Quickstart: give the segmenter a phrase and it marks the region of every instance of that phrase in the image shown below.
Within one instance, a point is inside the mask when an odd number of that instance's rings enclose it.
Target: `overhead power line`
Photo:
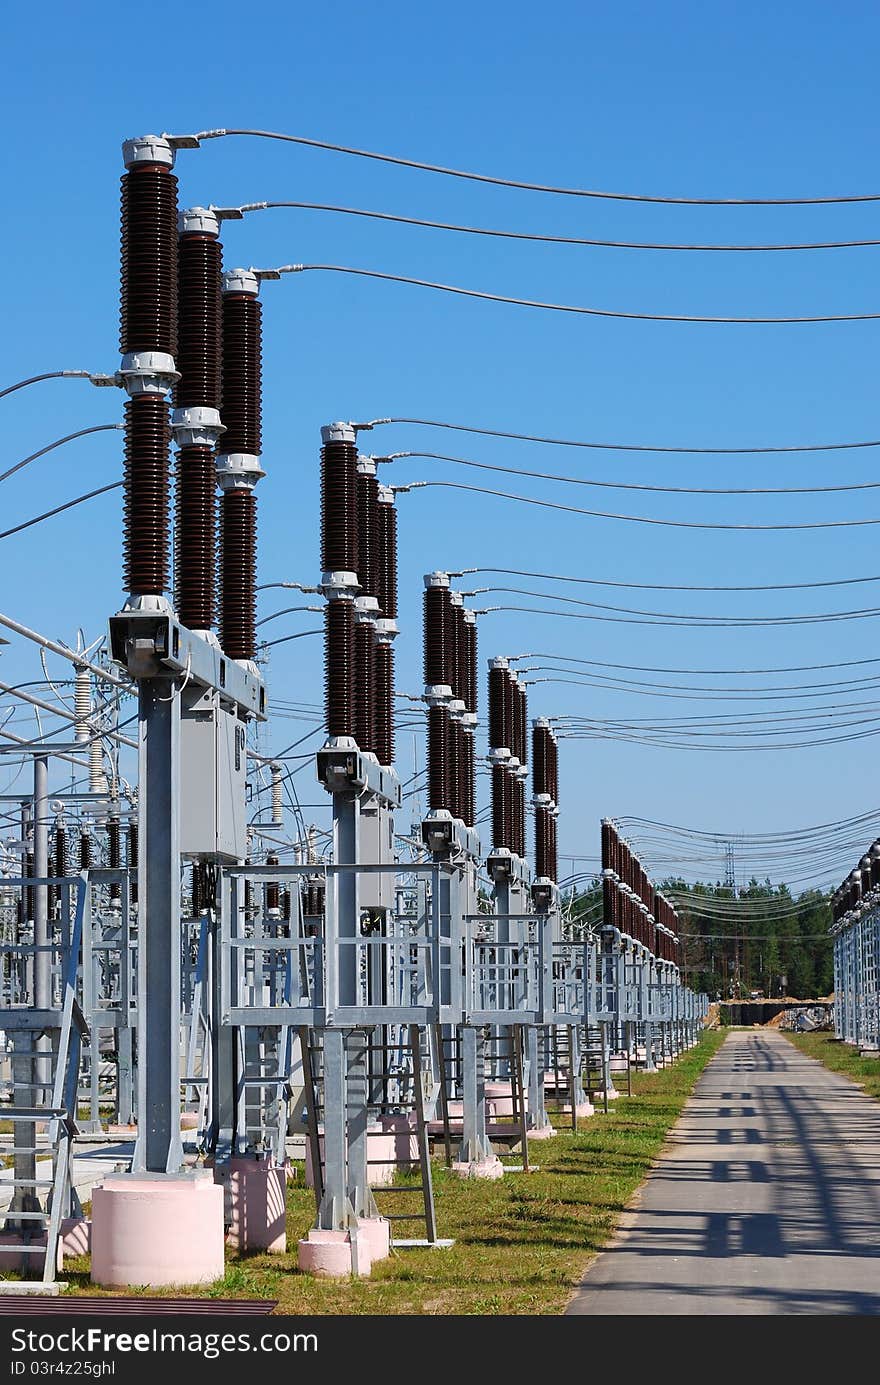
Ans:
[[[406,425],[436,428],[484,436],[556,446],[594,450],[683,455],[720,455],[724,456],[790,454],[862,449],[880,447],[880,439],[843,442],[785,445],[770,445],[735,447],[722,447],[640,444],[568,439],[449,422],[408,417],[387,417],[354,424],[356,431],[370,431],[377,427],[391,425]]]
[[[584,585],[643,590],[705,592],[751,592],[801,590],[880,582],[880,575],[797,583],[765,584],[708,585],[628,582],[616,580],[578,577],[528,570],[481,566],[450,571],[449,576],[457,578],[473,574],[492,574],[522,576],[551,581]]]
[[[37,459],[71,441],[93,434],[108,431],[116,431],[124,429],[124,423],[116,422],[107,424],[88,427],[59,438],[30,455],[19,461],[0,475],[0,484],[4,481]]]
[[[472,594],[493,593],[521,595],[603,611],[610,611],[621,614],[643,616],[672,623],[682,621],[714,628],[721,624],[737,627],[748,626],[769,626],[822,623],[844,620],[874,618],[880,614],[880,608],[866,608],[837,612],[745,617],[739,616],[702,615],[691,613],[671,613],[623,607],[564,596],[558,593],[546,593],[529,589],[504,586],[489,586]]]
[[[409,276],[359,267],[316,263],[285,264],[269,271],[259,270],[258,274],[267,277],[290,273],[322,272],[340,274],[419,287],[462,297],[553,312],[599,318],[708,325],[797,325],[880,320],[880,312],[863,312],[843,314],[813,314],[794,316],[772,316],[768,315],[746,316],[650,313],[552,302],[490,292]]]
[[[56,378],[86,379],[98,387],[113,386],[118,386],[122,382],[114,375],[104,373],[81,370],[60,370],[56,371],[45,372],[28,377],[0,390],[0,398],[37,383]]]
[[[222,219],[268,209],[294,209],[339,214],[397,224],[485,237],[545,244],[657,251],[728,252],[753,252],[803,251],[869,247],[880,245],[880,239],[866,239],[779,243],[695,243],[647,242],[602,238],[589,238],[525,232],[506,229],[458,224],[342,205],[289,200],[273,200],[243,204],[234,208],[210,207]]]
[[[552,185],[489,175],[312,138],[267,130],[218,128],[180,137],[166,135],[170,142],[181,146],[219,137],[246,136],[291,143],[475,182],[510,188],[572,197],[681,205],[746,206],[825,205],[879,201],[880,194],[851,194],[810,197],[759,197],[737,198],[695,197],[617,192]]]
[[[416,481],[405,486],[392,488],[398,493],[427,488],[446,488],[492,496],[531,505],[584,516],[657,526],[701,530],[746,531],[773,531],[777,532],[860,527],[880,524],[880,517],[851,520],[825,520],[821,521],[754,524],[691,521],[666,519],[593,510],[489,488],[448,481]]]
[[[564,475],[541,470],[513,467],[427,451],[405,451],[372,458],[379,464],[387,464],[402,460],[418,459],[434,460],[481,470],[582,486],[618,490],[651,492],[669,494],[728,496],[783,495],[800,495],[880,489],[880,482],[863,482],[824,486],[759,488],[753,487],[731,487],[721,488],[666,486],[652,484],[591,479]]]
[[[91,499],[122,487],[125,482],[119,481],[91,491],[0,533],[0,540],[13,535]]]
[[[663,666],[634,666],[587,659],[566,654],[534,652],[507,655],[510,662],[517,663],[536,658],[551,659],[597,667],[643,672],[729,676],[755,676],[766,674],[821,671],[830,669],[856,667],[880,662],[880,656],[854,660],[798,666],[778,666],[767,668],[724,669],[674,668]]]

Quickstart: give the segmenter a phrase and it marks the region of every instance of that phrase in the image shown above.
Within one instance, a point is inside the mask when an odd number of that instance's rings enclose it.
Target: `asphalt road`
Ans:
[[[566,1312],[575,1315],[705,1315],[880,1314],[880,1104],[863,1094],[852,1082],[806,1057],[775,1030],[733,1032],[702,1074],[662,1157],[612,1243],[588,1271]]]

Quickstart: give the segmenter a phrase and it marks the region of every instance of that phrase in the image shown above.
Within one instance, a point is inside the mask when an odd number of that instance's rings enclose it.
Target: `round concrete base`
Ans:
[[[451,1172],[460,1178],[494,1180],[504,1177],[504,1167],[500,1159],[493,1155],[485,1159],[471,1162],[455,1161],[451,1166]]]
[[[91,1281],[104,1286],[181,1286],[210,1283],[224,1276],[223,1192],[208,1170],[190,1175],[144,1175],[126,1174],[109,1176],[92,1192]]]

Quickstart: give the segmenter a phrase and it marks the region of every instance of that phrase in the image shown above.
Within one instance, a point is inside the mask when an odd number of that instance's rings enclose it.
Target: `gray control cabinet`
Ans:
[[[182,693],[181,718],[181,853],[186,856],[212,856],[235,862],[245,860],[247,853],[246,788],[247,753],[245,725],[233,711],[222,705],[217,691],[193,689]]]

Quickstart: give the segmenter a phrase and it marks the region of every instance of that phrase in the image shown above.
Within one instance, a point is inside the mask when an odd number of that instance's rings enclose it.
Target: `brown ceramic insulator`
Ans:
[[[163,594],[168,584],[169,450],[171,438],[168,403],[160,396],[145,394],[128,400],[125,407],[124,522],[124,565],[126,590],[136,595]]]
[[[619,892],[616,882],[607,877],[603,879],[603,920],[606,925],[619,928]]]
[[[357,449],[353,443],[342,441],[329,441],[321,448],[321,568],[323,572],[359,572],[358,497]]]
[[[379,539],[378,496],[378,481],[375,475],[357,472],[357,519],[358,565],[356,571],[362,595],[377,596],[377,574]]]
[[[488,683],[489,725],[489,748],[494,749],[505,747],[511,749],[504,739],[505,729],[505,690],[507,679],[506,671],[502,668],[490,667]]]
[[[548,781],[548,730],[545,726],[534,725],[532,731],[532,773],[533,791],[535,795],[549,794]],[[605,839],[605,829],[603,824],[603,844]]]
[[[467,807],[467,751],[466,746],[467,734],[462,723],[458,721],[456,735],[456,766],[457,800],[455,815],[463,821],[466,821]]]
[[[526,853],[526,814],[525,791],[525,781],[519,777],[516,782],[518,822],[518,853],[524,860]]]
[[[507,839],[504,844],[512,851],[516,849],[516,825],[514,784],[513,777],[509,770],[505,767],[504,776],[505,818],[507,826]]]
[[[491,768],[492,841],[494,847],[499,848],[507,845],[508,831],[507,802],[505,791],[505,782],[507,774],[502,764],[493,764]]]
[[[57,873],[59,877],[66,877],[68,865],[67,850],[67,838],[66,829],[62,824],[55,827],[54,840],[54,851]]]
[[[222,420],[226,430],[222,438],[222,451],[229,454],[238,453],[259,456],[262,450],[261,435],[261,302],[253,295],[226,293],[222,300],[223,345],[222,356]]]
[[[464,791],[464,820],[467,826],[473,827],[475,820],[475,735],[469,730],[464,733],[463,741],[464,747],[465,776]]]
[[[355,626],[353,602],[345,600],[332,600],[327,603],[325,610],[325,709],[328,735],[332,737],[354,737]]]
[[[549,878],[549,866],[550,829],[549,825],[550,813],[546,807],[539,805],[535,807],[534,822],[535,844],[535,862],[536,874],[538,878]]]
[[[192,867],[191,888],[191,917],[197,920],[200,916],[204,903],[202,895],[202,874],[199,863],[195,862]]]
[[[50,921],[54,919],[57,899],[57,889],[54,884],[50,884],[47,888],[47,908],[48,918]],[[47,860],[47,876],[53,878],[56,874],[55,859],[53,854],[49,854]]]
[[[554,882],[558,882],[558,819],[555,814],[551,814],[551,838],[550,871],[549,878]]]
[[[326,888],[324,880],[320,880],[315,883],[314,888],[314,912],[318,917],[323,919],[325,911],[325,900]]]
[[[451,686],[453,662],[451,644],[452,623],[450,618],[451,608],[448,587],[427,587],[424,592],[423,614],[424,644],[424,683],[430,686]]]
[[[474,621],[465,624],[465,633],[467,652],[467,695],[465,699],[467,708],[470,713],[476,714],[478,709],[477,636],[477,625]]]
[[[127,863],[130,871],[136,872],[138,865],[138,822],[134,820],[129,823],[127,838]],[[138,888],[136,879],[132,879],[130,890],[130,898],[132,903],[138,903]]]
[[[221,499],[220,554],[220,639],[223,650],[231,659],[252,660],[255,652],[256,592],[256,540],[257,530],[256,497],[253,490],[243,488],[224,490]]]
[[[551,735],[549,742],[550,753],[549,757],[550,767],[550,790],[554,803],[559,806],[558,757],[558,743],[555,737]]]
[[[177,207],[177,178],[165,167],[145,164],[133,168],[122,176],[122,200],[120,348],[122,353],[155,351],[177,356],[177,278],[178,256]]]
[[[289,888],[285,888],[282,892],[281,897],[281,908],[282,916],[285,921],[289,922],[291,918],[292,901],[291,900],[291,892]]]
[[[601,868],[604,870],[613,868],[611,864],[611,854],[612,850],[611,843],[611,824],[606,820],[602,820],[601,825]]]
[[[504,670],[503,695],[503,720],[502,731],[505,739],[500,743],[514,754],[515,726],[515,715],[514,711],[515,695],[515,688],[509,670]]]
[[[518,746],[517,757],[523,765],[527,764],[528,757],[527,736],[527,698],[525,688],[519,684],[517,702],[517,728]]]
[[[80,869],[85,870],[90,869],[92,862],[92,839],[90,834],[86,832],[80,833],[79,849]]]
[[[381,616],[387,619],[396,619],[398,614],[397,599],[397,512],[394,504],[382,502],[377,504],[376,594],[379,604]]]
[[[280,912],[280,884],[276,881],[267,881],[265,889],[265,906],[267,911],[276,911]],[[279,864],[277,855],[271,854],[267,854],[266,861],[267,866],[276,866]]]
[[[107,822],[107,832],[108,866],[112,869],[120,869],[122,861],[121,852],[120,825],[118,818],[110,818]],[[122,892],[121,886],[118,882],[110,885],[110,901],[120,901]]]
[[[207,630],[213,627],[216,617],[217,511],[214,451],[208,446],[188,446],[180,449],[177,455],[175,499],[175,605],[181,624],[193,630]]]
[[[467,705],[468,698],[467,629],[464,619],[464,607],[457,605],[451,605],[452,647],[453,664],[452,681],[453,697]]]
[[[450,808],[450,719],[448,709],[444,706],[430,706],[428,712],[428,808],[432,812]]]
[[[375,752],[381,765],[390,766],[394,763],[394,653],[390,642],[378,641],[375,647],[375,687],[374,691],[375,703]]]
[[[175,361],[181,376],[174,389],[174,404],[177,409],[199,407],[220,410],[221,396],[222,304],[221,287],[222,249],[217,237],[196,233],[186,233],[179,238],[178,253],[178,346]]]
[[[356,621],[354,629],[354,736],[360,750],[364,752],[375,752],[376,746],[375,721],[375,628],[372,622]]]
[[[457,719],[450,717],[449,722],[448,741],[449,753],[449,801],[446,805],[454,818],[461,818],[462,810],[460,793],[461,787],[461,766],[460,762],[461,746],[461,724]]]

